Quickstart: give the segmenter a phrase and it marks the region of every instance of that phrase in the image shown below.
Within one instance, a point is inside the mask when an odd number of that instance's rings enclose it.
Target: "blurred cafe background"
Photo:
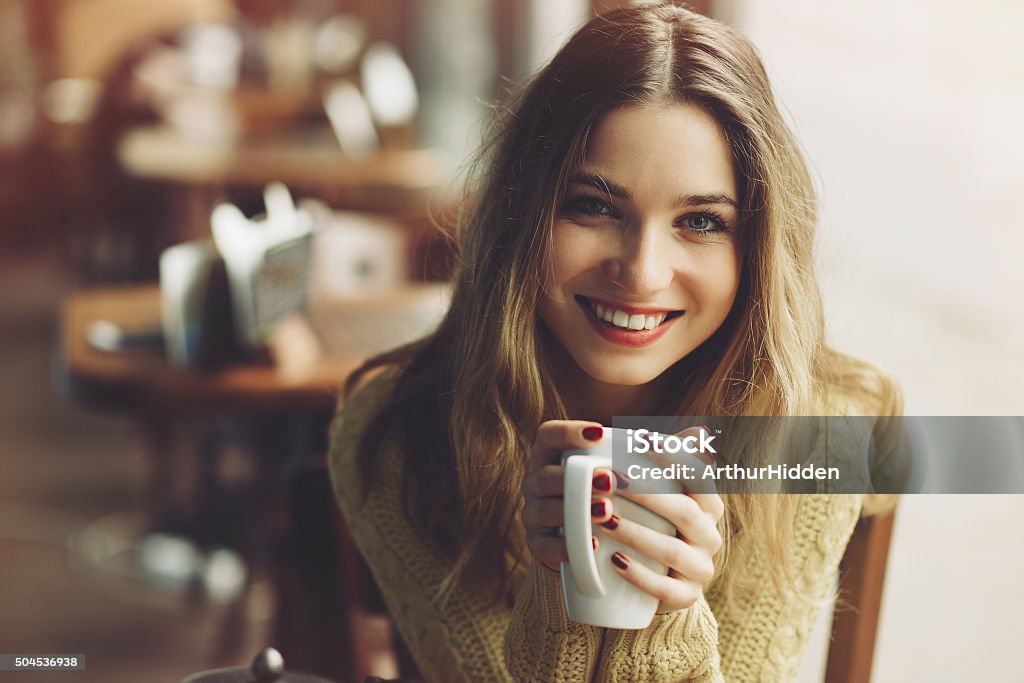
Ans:
[[[85,672],[0,673],[0,681],[177,681],[206,668],[246,665],[266,645],[281,650],[287,667],[346,681],[398,676],[404,654],[338,522],[324,471],[325,431],[340,384],[362,357],[427,332],[445,311],[453,258],[447,231],[465,198],[460,181],[500,95],[535,71],[582,21],[622,0],[0,0],[0,605],[0,653],[85,654]],[[1022,415],[1024,378],[1024,229],[1018,208],[1024,155],[1024,8],[1008,0],[817,3],[806,0],[708,0],[691,5],[746,32],[760,48],[781,101],[811,160],[822,199],[821,269],[832,343],[884,367],[901,379],[910,415]],[[1014,524],[1024,513],[1021,496],[909,496],[899,507],[889,561],[872,680],[1024,680],[1013,628],[1024,605],[1024,539]],[[801,671],[801,681],[822,681],[830,610],[825,609]]]

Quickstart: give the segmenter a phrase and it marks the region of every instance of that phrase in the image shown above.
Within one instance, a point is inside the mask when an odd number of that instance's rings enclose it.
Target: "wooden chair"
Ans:
[[[360,622],[387,615],[386,607],[371,573],[356,546],[337,507],[329,479],[325,457],[321,457],[293,470],[286,479],[287,499],[284,512],[286,533],[276,552],[274,583],[278,601],[274,626],[273,644],[284,656],[290,668],[317,674],[345,683],[362,683],[368,674],[371,644],[360,630]],[[402,681],[422,679],[405,644],[392,625],[390,629],[390,649]]]
[[[880,516],[863,517],[858,522],[840,564],[839,599],[833,613],[832,640],[829,648],[825,679],[827,683],[869,683],[884,581],[894,520],[894,512]]]

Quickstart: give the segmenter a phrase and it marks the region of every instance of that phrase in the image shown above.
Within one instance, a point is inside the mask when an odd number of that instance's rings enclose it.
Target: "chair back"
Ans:
[[[825,680],[829,683],[869,683],[884,581],[894,520],[894,512],[883,515],[863,517],[858,521],[840,564],[839,596],[833,613],[832,638],[829,648]]]

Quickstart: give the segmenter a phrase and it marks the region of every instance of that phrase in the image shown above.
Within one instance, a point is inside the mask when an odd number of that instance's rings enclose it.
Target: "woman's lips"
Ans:
[[[596,304],[615,310],[620,310],[629,314],[650,314],[650,315],[662,313],[676,314],[680,314],[684,311],[677,309],[669,309],[650,307],[641,307],[624,304],[614,301],[576,295],[576,300],[585,304],[587,303]]]
[[[630,347],[642,347],[653,343],[667,332],[669,327],[674,324],[676,320],[684,315],[686,311],[671,311],[662,323],[652,329],[631,330],[616,326],[599,318],[596,314],[590,302],[598,303],[617,310],[632,314],[648,314],[665,313],[666,309],[657,309],[630,307],[621,307],[613,303],[577,296],[576,300],[582,309],[588,322],[597,334],[607,341],[618,345]]]

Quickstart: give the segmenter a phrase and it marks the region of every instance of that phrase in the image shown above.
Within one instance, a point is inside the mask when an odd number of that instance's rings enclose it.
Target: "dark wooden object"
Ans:
[[[881,516],[866,517],[859,520],[840,564],[839,600],[834,612],[832,628],[832,641],[829,648],[826,678],[827,683],[869,683],[884,581],[894,520],[894,513]]]

